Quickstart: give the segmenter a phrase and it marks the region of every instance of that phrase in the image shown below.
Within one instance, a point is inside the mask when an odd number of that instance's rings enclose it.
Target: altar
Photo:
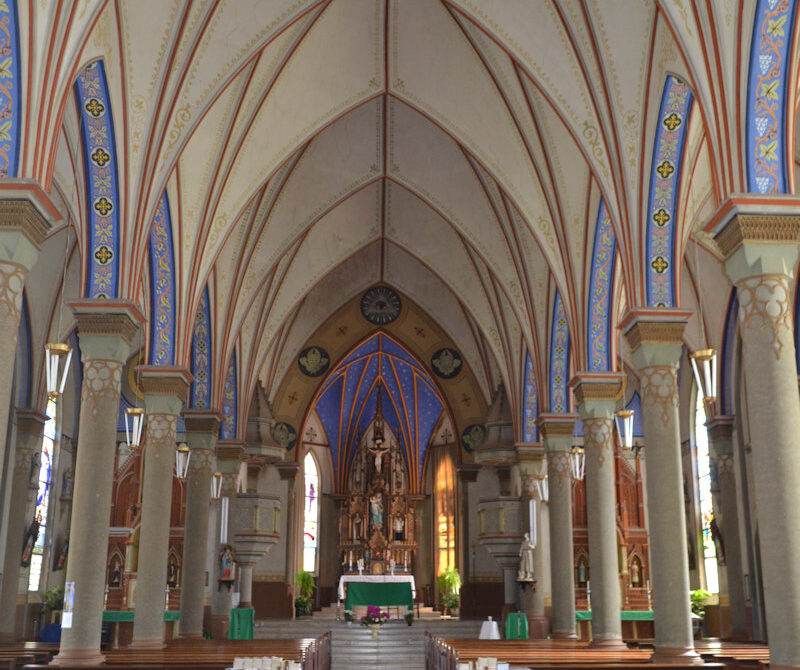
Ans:
[[[405,606],[409,610],[413,610],[413,601],[416,594],[414,577],[410,575],[344,575],[340,577],[337,596],[340,601],[345,599],[345,609],[350,610],[356,606]],[[347,585],[345,594],[345,583]]]

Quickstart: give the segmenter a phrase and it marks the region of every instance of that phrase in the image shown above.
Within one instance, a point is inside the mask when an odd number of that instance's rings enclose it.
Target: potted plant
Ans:
[[[408,626],[412,625],[414,619],[414,615],[413,611],[407,611],[405,615],[404,614],[404,618]]]
[[[440,594],[440,602],[443,608],[443,615],[447,616],[457,609],[459,604],[459,595],[462,582],[459,572],[456,568],[448,568],[438,575],[437,583]]]
[[[344,614],[344,618],[348,625],[352,623],[354,619],[354,614],[353,610],[345,609]]]
[[[313,593],[316,587],[313,576],[309,571],[302,570],[297,573],[296,582],[299,594],[295,599],[295,610],[296,616],[310,616],[312,613],[313,598]]]
[[[693,633],[695,637],[700,637],[705,615],[705,603],[712,595],[707,591],[702,589],[698,589],[690,592],[690,604],[692,615],[692,621]]]
[[[372,633],[372,639],[377,641],[380,626],[389,619],[389,612],[382,612],[379,607],[370,604],[367,609],[367,614],[361,618],[361,624],[369,627]]]
[[[54,613],[63,611],[64,589],[63,585],[57,585],[45,591],[42,597],[43,610],[48,619],[48,623],[56,623],[60,615]]]

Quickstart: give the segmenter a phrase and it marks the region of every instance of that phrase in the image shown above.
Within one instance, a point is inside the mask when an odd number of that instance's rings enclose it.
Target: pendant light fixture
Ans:
[[[63,393],[67,377],[72,356],[72,349],[69,345],[62,343],[47,343],[45,346],[45,359],[46,385],[48,397],[54,399],[61,396]]]
[[[716,399],[716,381],[717,375],[716,350],[712,348],[695,351],[689,355],[699,392],[702,394],[704,404],[713,403]]]
[[[215,500],[220,499],[221,495],[223,481],[222,477],[222,473],[218,472],[213,472],[211,479],[211,498]]]
[[[615,413],[615,421],[621,448],[630,451],[633,447],[633,428],[634,410],[628,409],[622,409]]]
[[[176,475],[181,480],[186,480],[191,454],[189,446],[185,443],[178,444],[175,454],[176,460]]]
[[[125,411],[126,445],[132,451],[138,451],[141,446],[141,441],[145,412],[143,408],[135,407],[128,407]]]
[[[576,480],[581,481],[584,479],[585,469],[585,453],[582,447],[575,445],[570,450],[570,464],[572,477]]]

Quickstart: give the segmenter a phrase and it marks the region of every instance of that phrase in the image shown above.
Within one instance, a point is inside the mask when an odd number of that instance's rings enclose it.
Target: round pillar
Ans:
[[[688,600],[689,584],[678,407],[677,371],[682,354],[682,334],[691,313],[667,309],[653,310],[634,310],[627,314],[622,325],[633,354],[633,360],[639,371],[642,396],[642,415],[647,458],[646,479],[649,528],[650,570],[654,606],[655,647],[654,661],[702,664],[702,660],[694,651],[690,609]]]
[[[130,303],[97,299],[71,304],[77,320],[83,375],[70,533],[72,540],[64,581],[74,583],[74,604],[71,627],[64,627],[63,617],[60,650],[52,663],[70,665],[98,665],[104,658],[100,651],[100,640],[106,573],[110,508],[114,468],[122,370],[130,352],[130,345],[143,318]]]
[[[582,373],[571,380],[584,428],[585,470],[587,503],[589,552],[592,605],[592,646],[607,648],[627,648],[622,641],[620,594],[617,561],[617,539],[613,435],[614,426],[613,415],[623,375],[618,373]]]

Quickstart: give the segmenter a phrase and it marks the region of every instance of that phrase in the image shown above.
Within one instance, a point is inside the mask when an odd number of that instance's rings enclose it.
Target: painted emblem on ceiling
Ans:
[[[330,362],[330,358],[327,352],[319,347],[313,346],[307,348],[301,352],[298,358],[298,365],[302,373],[311,377],[317,377],[323,374],[328,370]]]
[[[462,369],[463,363],[457,351],[449,348],[444,348],[435,352],[431,360],[431,364],[434,372],[440,377],[446,379],[450,379],[456,376]]]
[[[296,432],[292,426],[284,422],[279,422],[274,425],[272,431],[272,435],[276,442],[289,451],[295,444],[297,436]]]
[[[473,424],[465,428],[461,435],[462,446],[469,452],[481,446],[485,438],[485,428],[480,424]]]
[[[400,313],[401,307],[401,302],[399,296],[390,288],[381,286],[369,289],[363,296],[361,302],[361,311],[363,316],[372,323],[378,325],[384,325],[390,323],[396,319]]]

